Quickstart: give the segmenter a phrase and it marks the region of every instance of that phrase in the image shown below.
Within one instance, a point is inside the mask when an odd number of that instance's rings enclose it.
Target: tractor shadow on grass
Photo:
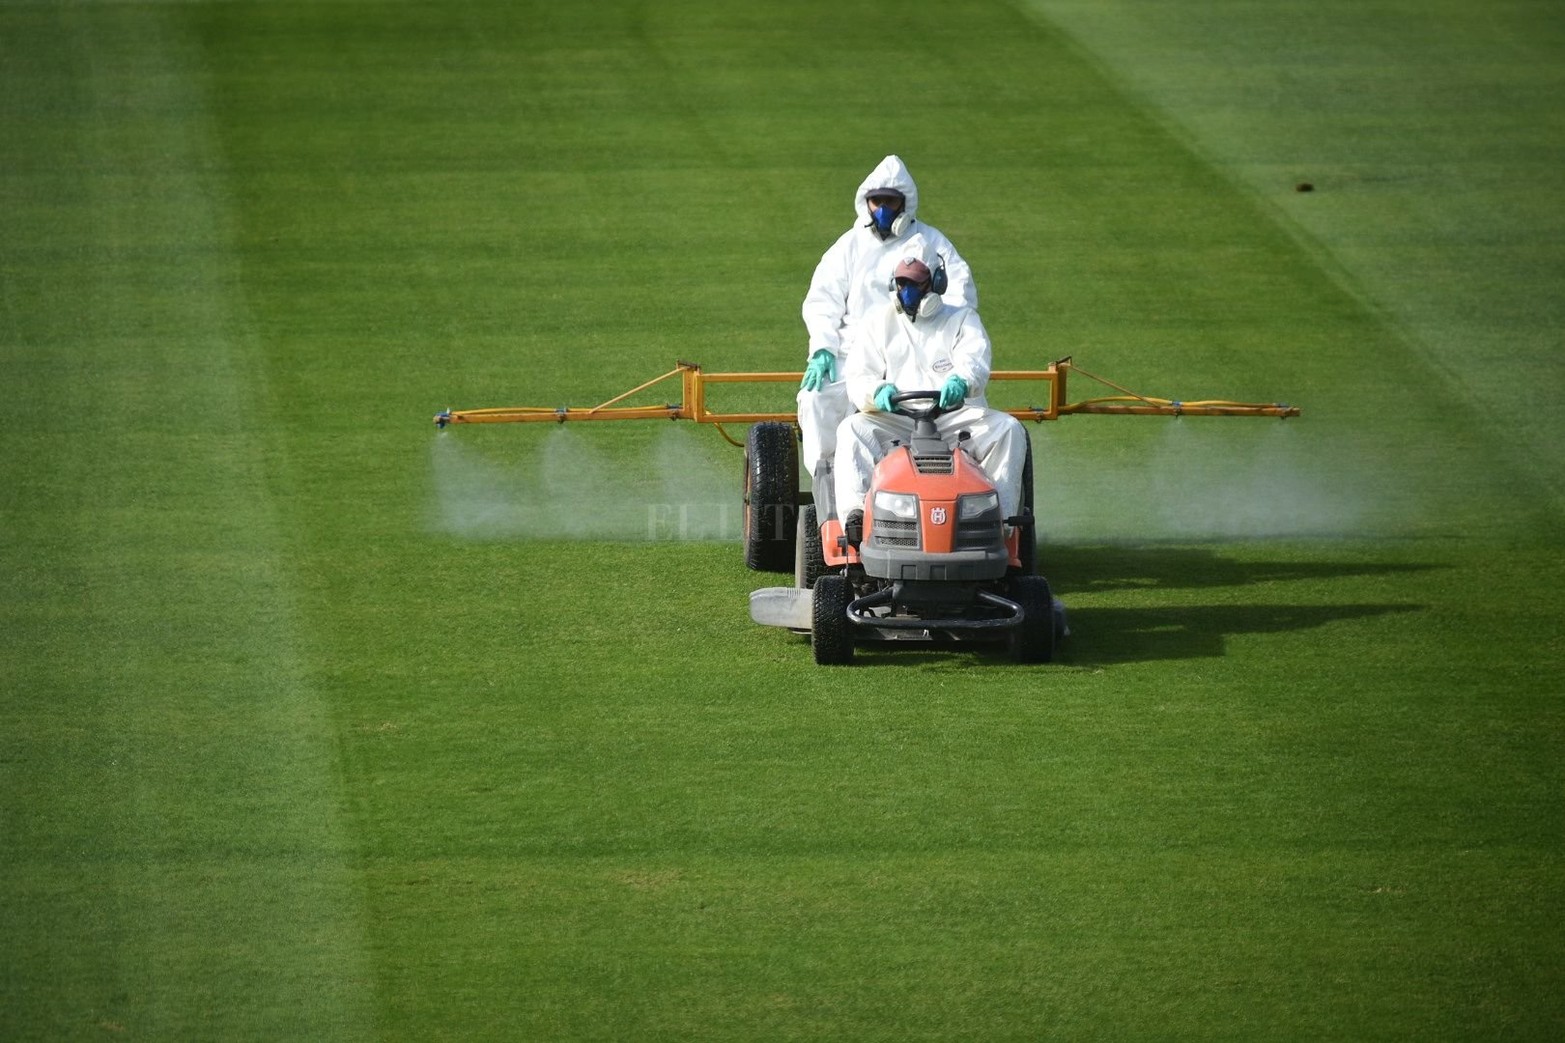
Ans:
[[[1303,604],[1277,601],[1275,587],[1253,602],[1236,593],[1246,587],[1297,582],[1305,589],[1327,581],[1419,574],[1444,566],[1423,563],[1338,560],[1239,560],[1200,546],[1044,546],[1042,568],[1054,578],[1056,592],[1069,607],[1072,636],[1061,649],[1057,660],[1079,666],[1223,656],[1230,636],[1310,630],[1335,623],[1423,610],[1423,606],[1410,601]],[[1072,595],[1109,595],[1138,591],[1174,591],[1231,588],[1221,604],[1190,604],[1188,595],[1174,597],[1168,605],[1072,604]],[[1385,585],[1375,584],[1376,593],[1384,593]]]
[[[1333,624],[1425,610],[1413,600],[1304,604],[1280,599],[1277,584],[1298,583],[1301,593],[1330,581],[1410,576],[1448,567],[1440,564],[1362,560],[1240,560],[1206,547],[1186,545],[1044,545],[1040,546],[1040,569],[1067,607],[1071,634],[1056,651],[1055,664],[1086,669],[1137,662],[1222,657],[1232,636],[1309,630]],[[1005,661],[1005,652],[991,647],[940,641],[928,646],[859,645],[861,662],[895,664],[935,670],[956,670],[976,661]],[[1193,604],[1190,591],[1226,589],[1219,604]],[[1266,590],[1247,597],[1243,588],[1264,586]],[[1374,583],[1376,593],[1385,593],[1385,583]],[[1134,606],[1101,602],[1138,601]]]
[[[1246,561],[1223,556],[1214,549],[1195,546],[1042,544],[1039,553],[1039,571],[1048,576],[1057,594],[1109,592],[1119,590],[1242,587],[1260,583],[1416,574],[1442,568],[1438,563],[1298,560]]]
[[[1227,654],[1228,639],[1239,635],[1303,631],[1332,624],[1425,610],[1425,606],[1405,603],[1367,603],[1328,605],[1253,603],[1220,605],[1119,608],[1109,607],[1071,607],[1066,596],[1071,634],[1056,649],[1052,665],[1089,670],[1140,662],[1218,658]],[[927,645],[859,645],[858,654],[860,664],[881,663],[941,671],[959,670],[974,662],[1006,663],[1008,657],[1001,647],[938,640]]]
[[[1183,606],[1136,608],[1082,608],[1070,610],[1071,637],[1059,648],[1057,662],[1088,667],[1150,661],[1218,657],[1226,654],[1228,638],[1238,635],[1302,631],[1342,622],[1424,610],[1422,605],[1384,603],[1328,605],[1247,604],[1212,606]]]

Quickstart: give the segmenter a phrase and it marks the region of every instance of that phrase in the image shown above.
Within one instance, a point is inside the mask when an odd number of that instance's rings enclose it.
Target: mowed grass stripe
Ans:
[[[802,641],[745,620],[746,574],[732,545],[557,540],[431,525],[426,516],[454,447],[503,503],[523,504],[556,450],[575,476],[644,470],[664,440],[713,438],[688,427],[430,430],[432,409],[505,400],[594,403],[695,351],[713,368],[797,364],[797,299],[813,257],[846,220],[847,193],[882,151],[904,150],[937,207],[928,214],[975,255],[995,332],[1046,360],[1069,349],[1147,391],[1299,392],[1307,424],[1068,422],[1046,432],[1052,460],[1082,475],[1070,496],[1107,517],[1119,506],[1104,472],[1146,469],[1145,447],[1166,437],[1169,483],[1125,492],[1178,508],[1189,459],[1221,448],[1287,439],[1303,454],[1382,404],[1386,387],[1345,366],[1387,331],[1226,182],[1005,4],[956,2],[905,48],[865,45],[866,8],[829,3],[776,9],[691,0],[677,4],[215,4],[144,10],[200,25],[227,183],[256,341],[234,337],[242,424],[190,410],[197,430],[266,431],[263,487],[243,465],[171,467],[179,484],[217,478],[237,507],[264,503],[287,561],[279,628],[335,717],[367,910],[363,926],[381,1035],[414,1038],[742,1039],[1347,1036],[1542,1037],[1559,1022],[1558,746],[1557,631],[1560,557],[1424,539],[1166,545],[1127,507],[1120,545],[1052,545],[1045,557],[1080,624],[1060,664],[1029,670],[971,652],[872,654],[850,672],[817,670]],[[199,625],[168,626],[166,653],[240,684],[225,647]],[[885,89],[936,55],[924,125],[886,118]],[[171,527],[152,511],[124,517],[125,576],[139,575]],[[25,524],[80,512],[80,494],[47,477],[55,458],[0,463],[58,504]],[[1397,509],[1385,531],[1464,533],[1487,500],[1456,519]],[[166,730],[200,716],[161,699],[166,673],[139,667]],[[103,831],[121,806],[90,807],[107,786],[91,778],[69,810]],[[143,940],[119,930],[81,940],[101,967]],[[148,320],[139,329],[149,367],[186,360]],[[236,322],[232,272],[209,268],[219,324]],[[65,344],[69,322],[42,303],[14,314]],[[175,442],[173,419],[140,435],[139,452]],[[1447,426],[1438,404],[1418,401],[1414,418],[1430,430]],[[1407,414],[1346,433],[1375,443]],[[36,605],[70,615],[73,597],[38,592]],[[191,887],[227,888],[227,877],[186,873]],[[58,370],[46,381],[61,406],[72,384]],[[735,205],[736,184],[773,205]],[[197,793],[181,823],[217,803]]]
[[[292,471],[279,505],[297,532],[318,667],[338,715],[374,921],[369,933],[385,1022],[463,1038],[957,1038],[1081,1026],[1230,1029],[1235,1039],[1286,1016],[1300,1037],[1398,1021],[1427,999],[1419,1024],[1478,1022],[1493,992],[1522,1008],[1544,976],[1500,973],[1505,954],[1461,917],[1466,895],[1497,886],[1491,922],[1522,920],[1547,853],[1461,861],[1426,875],[1385,840],[1437,848],[1509,838],[1532,806],[1485,789],[1491,767],[1545,742],[1498,680],[1445,662],[1471,577],[1424,547],[1272,546],[1140,554],[1086,547],[1045,554],[1082,624],[1060,665],[1032,671],[966,653],[871,655],[850,673],[816,670],[799,641],[746,623],[744,593],[772,579],[743,573],[733,548],[543,542],[520,530],[467,540],[426,528],[427,497],[443,494],[432,444],[526,475],[567,438],[582,465],[599,453],[633,479],[658,432],[634,426],[429,430],[427,414],[448,404],[597,402],[691,354],[715,369],[798,364],[797,302],[810,264],[847,219],[848,193],[882,151],[903,150],[928,193],[929,217],[971,250],[1001,353],[1039,364],[1066,352],[1149,391],[1296,395],[1311,411],[1305,424],[1084,419],[1046,428],[1049,497],[1065,496],[1080,539],[1212,533],[1146,518],[1191,502],[1229,439],[1247,477],[1299,459],[1305,492],[1325,490],[1352,450],[1380,534],[1458,529],[1490,501],[1459,518],[1421,507],[1459,494],[1396,479],[1423,430],[1450,430],[1438,384],[1411,359],[1366,380],[1356,361],[1394,335],[1211,166],[1005,5],[963,2],[942,11],[956,31],[909,38],[932,70],[923,134],[904,128],[879,100],[915,66],[901,49],[860,46],[864,11],[688,5],[465,5],[453,19],[432,5],[203,7],[246,244],[245,286],[268,344],[270,408]],[[1277,532],[1369,535],[1361,517],[1294,494],[1261,504]],[[1228,497],[1205,506],[1200,523],[1242,537],[1258,528]],[[1386,394],[1409,387],[1436,395],[1382,419]],[[1471,734],[1476,692],[1498,701],[1497,726]],[[1166,884],[1177,848],[1194,848],[1187,889]],[[1557,777],[1525,760],[1517,773],[1544,793]],[[1461,491],[1496,484],[1478,465],[1460,472]],[[970,889],[973,862],[1015,859]],[[885,924],[909,928],[909,948],[891,954]],[[801,77],[794,57],[838,57]],[[525,479],[493,491],[527,504]],[[1125,874],[1096,901],[1094,880]]]
[[[1565,191],[1565,108],[1558,102],[1565,85],[1565,25],[1554,8],[1524,0],[1441,0],[1415,6],[1337,0],[1289,5],[1167,3],[1154,5],[1027,0],[1026,7],[1069,35],[1173,132],[1251,195],[1260,214],[1294,235],[1315,261],[1384,321],[1395,337],[1361,343],[1352,367],[1356,379],[1367,380],[1408,354],[1447,403],[1440,411],[1461,430],[1475,421],[1487,431],[1480,450],[1470,444],[1440,465],[1450,473],[1488,468],[1493,457],[1548,492],[1556,527],[1565,507],[1565,410],[1559,405],[1565,374],[1559,331],[1565,321],[1565,209],[1553,204]],[[1449,428],[1428,436],[1452,444],[1463,439]],[[1421,387],[1409,384],[1403,394],[1420,399]],[[1405,410],[1388,395],[1384,406]]]
[[[10,23],[23,31],[13,49],[54,57],[60,69],[14,94],[52,112],[39,151],[74,155],[68,169],[29,171],[18,194],[55,203],[24,221],[0,255],[40,295],[7,331],[2,355],[10,392],[44,405],[25,431],[8,430],[7,483],[26,492],[26,507],[8,512],[4,758],[7,899],[0,939],[7,984],[0,1036],[65,1038],[108,1029],[148,1038],[349,1038],[369,1033],[356,897],[331,724],[307,678],[286,553],[267,485],[268,436],[254,424],[257,371],[231,252],[225,178],[211,141],[198,62],[175,22],[145,7],[30,10]]]

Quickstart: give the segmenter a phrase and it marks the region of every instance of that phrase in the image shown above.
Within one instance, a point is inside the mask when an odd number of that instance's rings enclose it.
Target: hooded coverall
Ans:
[[[813,477],[819,460],[833,455],[838,426],[856,407],[849,399],[845,379],[848,343],[854,327],[869,311],[886,300],[895,267],[905,255],[917,256],[932,264],[943,259],[948,283],[943,299],[947,304],[977,308],[977,293],[969,267],[943,232],[917,220],[918,190],[905,164],[896,154],[885,157],[860,184],[853,199],[858,220],[823,255],[814,272],[801,312],[808,332],[807,359],[822,348],[833,352],[837,379],[816,391],[799,390],[797,400],[804,464]],[[876,190],[890,188],[904,196],[905,227],[883,241],[874,230],[866,200]]]
[[[891,383],[900,391],[923,390],[938,391],[953,374],[966,381],[969,391],[963,406],[938,418],[934,424],[949,444],[961,430],[972,435],[963,447],[995,485],[1005,519],[1019,515],[1028,435],[1019,420],[1007,413],[987,408],[984,392],[991,370],[992,348],[986,331],[974,309],[943,304],[932,314],[920,314],[915,323],[882,293],[882,304],[855,327],[849,346],[845,382],[852,404],[863,411],[849,416],[839,425],[833,462],[837,513],[844,520],[853,509],[864,510],[874,467],[888,452],[892,440],[909,440],[915,422],[903,414],[879,412],[873,396],[882,385]]]

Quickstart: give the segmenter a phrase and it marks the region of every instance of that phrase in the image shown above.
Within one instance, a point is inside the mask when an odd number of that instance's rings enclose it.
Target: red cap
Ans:
[[[919,259],[912,257],[906,257],[898,265],[894,273],[894,279],[907,279],[917,284],[922,285],[931,281],[931,273],[929,268]]]

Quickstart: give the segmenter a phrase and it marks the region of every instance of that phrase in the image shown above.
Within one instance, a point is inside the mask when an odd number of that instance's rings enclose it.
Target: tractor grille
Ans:
[[[954,466],[952,454],[947,453],[926,455],[912,455],[912,461],[916,472],[922,475],[952,475]]]
[[[917,548],[919,544],[916,520],[907,520],[877,517],[874,521],[872,536],[876,545],[884,547]]]
[[[997,519],[959,522],[954,540],[954,550],[984,550],[994,546],[1001,540],[1000,524]]]

